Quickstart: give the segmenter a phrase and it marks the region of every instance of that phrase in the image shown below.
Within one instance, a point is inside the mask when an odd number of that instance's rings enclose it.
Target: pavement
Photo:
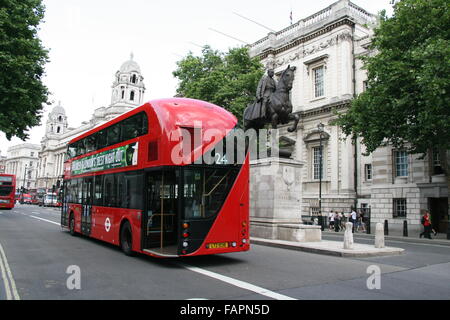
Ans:
[[[255,244],[301,251],[313,253],[345,257],[354,257],[358,258],[397,255],[405,253],[405,249],[393,247],[375,248],[373,244],[368,244],[358,243],[358,240],[364,240],[363,242],[370,240],[374,242],[375,235],[359,232],[353,233],[354,241],[353,249],[343,249],[343,232],[337,232],[326,230],[322,232],[322,236],[342,236],[342,241],[323,240],[320,242],[298,242],[251,237],[251,242]],[[385,241],[398,241],[419,244],[429,244],[445,246],[450,246],[450,240],[446,239],[447,235],[443,233],[439,233],[431,239],[419,238],[413,237],[395,236],[385,236]]]
[[[402,254],[405,250],[401,248],[390,247],[376,248],[372,245],[354,243],[352,249],[343,249],[343,242],[337,241],[323,240],[319,242],[296,242],[280,240],[276,240],[257,238],[251,237],[251,244],[256,244],[302,251],[313,253],[323,254],[344,257],[357,257],[361,258],[378,256],[395,255]]]

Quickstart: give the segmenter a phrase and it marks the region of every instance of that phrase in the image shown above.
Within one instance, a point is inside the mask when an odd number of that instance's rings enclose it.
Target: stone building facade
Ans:
[[[46,132],[41,141],[37,174],[37,187],[44,188],[50,188],[62,179],[63,167],[67,145],[70,140],[91,129],[120,115],[138,106],[142,105],[145,91],[145,87],[141,70],[131,54],[130,59],[124,62],[114,76],[112,87],[111,102],[109,106],[95,109],[90,120],[82,122],[81,126],[74,128],[68,127],[68,121],[65,110],[60,103],[54,107],[49,114],[46,126]]]
[[[38,154],[40,150],[40,146],[36,144],[22,143],[8,148],[6,159],[4,160],[5,166],[5,173],[16,175],[16,187],[19,188],[24,187],[30,189],[36,188],[38,164]]]
[[[410,232],[418,232],[420,228],[420,215],[423,209],[429,209],[440,232],[445,232],[448,219],[446,203],[448,192],[443,174],[438,169],[437,156],[431,155],[420,161],[417,155],[406,154],[403,150],[395,150],[391,147],[380,148],[370,155],[364,155],[365,149],[360,140],[355,141],[344,136],[340,128],[329,123],[336,117],[336,112],[345,112],[353,98],[365,89],[367,76],[359,56],[373,54],[368,48],[374,28],[378,22],[377,17],[347,0],[339,0],[328,7],[278,32],[273,32],[249,46],[250,56],[259,58],[267,69],[273,68],[278,76],[288,65],[296,67],[295,79],[291,93],[293,111],[301,117],[297,133],[288,133],[285,127],[280,127],[280,134],[296,140],[294,158],[304,162],[302,181],[303,204],[298,210],[298,216],[307,217],[316,215],[318,211],[319,185],[321,180],[321,208],[325,215],[331,210],[349,212],[351,207],[370,208],[372,223],[388,221],[392,233],[401,233],[404,221],[408,223]],[[323,133],[318,127],[319,122],[324,125]],[[322,177],[319,161],[322,154]]]

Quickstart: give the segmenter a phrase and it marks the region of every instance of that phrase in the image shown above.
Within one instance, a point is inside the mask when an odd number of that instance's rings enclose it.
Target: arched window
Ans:
[[[123,89],[121,93],[121,97],[123,100],[125,92]]]
[[[57,133],[60,133],[60,126],[58,126],[57,129]]]
[[[136,75],[134,74],[131,79],[131,81],[134,85],[136,82]]]
[[[134,101],[135,92],[133,91],[131,91],[130,94],[130,100],[133,101]]]
[[[62,117],[61,114],[58,118],[58,121],[61,122],[62,121]]]

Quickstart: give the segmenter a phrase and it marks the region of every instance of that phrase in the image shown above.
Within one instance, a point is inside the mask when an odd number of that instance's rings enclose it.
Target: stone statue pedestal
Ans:
[[[271,157],[251,161],[250,176],[250,232],[251,236],[259,238],[293,241],[307,242],[314,241],[321,241],[321,233],[320,226],[304,225],[301,218],[302,194],[301,172],[304,162],[296,160],[276,157]]]

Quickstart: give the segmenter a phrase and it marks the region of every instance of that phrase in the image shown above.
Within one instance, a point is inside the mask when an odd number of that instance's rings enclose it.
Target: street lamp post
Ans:
[[[324,124],[320,122],[317,126],[319,133],[319,217],[321,226],[321,230],[324,231],[324,226],[325,224],[324,219],[321,211],[322,203],[321,195],[322,197],[322,181],[323,167],[322,169],[323,164],[323,160],[322,139],[322,134],[324,130]]]
[[[27,169],[27,164],[25,164],[24,174],[23,185],[22,183],[21,197],[22,203],[23,201],[23,196],[25,188],[26,175]]]

